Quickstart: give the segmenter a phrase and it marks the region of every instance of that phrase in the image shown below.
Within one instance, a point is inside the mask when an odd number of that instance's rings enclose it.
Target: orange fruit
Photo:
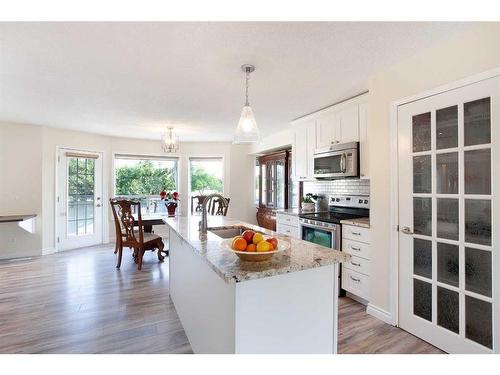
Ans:
[[[234,246],[235,241],[238,239],[244,238],[241,236],[235,236],[232,241],[231,246],[234,250],[235,247]]]
[[[239,238],[235,238],[232,243],[232,248],[235,250],[241,251],[245,251],[247,247],[247,243],[245,239],[241,237]]]
[[[266,241],[262,241],[258,243],[256,248],[257,250],[257,252],[266,252],[271,251],[273,250],[272,245],[272,244]]]
[[[251,252],[256,252],[256,245],[252,243],[250,244],[248,244],[246,248],[246,251]]]
[[[255,233],[252,239],[253,244],[254,244],[258,245],[257,244],[264,240],[263,235],[259,233]]]

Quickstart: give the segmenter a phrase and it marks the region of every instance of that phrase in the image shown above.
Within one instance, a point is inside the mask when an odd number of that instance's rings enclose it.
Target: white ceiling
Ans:
[[[159,139],[166,124],[175,126],[182,141],[207,140],[231,140],[244,100],[244,76],[239,67],[244,63],[253,63],[257,68],[250,81],[250,100],[261,132],[265,135],[287,127],[290,120],[366,90],[368,77],[373,74],[443,39],[463,31],[471,23],[392,23],[330,22],[326,23],[286,22],[260,23],[183,23],[167,22],[163,23],[0,23],[0,121],[44,125],[126,137]]]

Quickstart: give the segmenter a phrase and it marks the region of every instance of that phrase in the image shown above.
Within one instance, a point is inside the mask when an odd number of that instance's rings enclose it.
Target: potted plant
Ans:
[[[311,194],[305,194],[307,195],[302,198],[302,202],[301,206],[303,211],[314,211],[315,209],[315,203],[313,199],[313,195]]]
[[[175,216],[176,209],[178,205],[178,201],[180,201],[178,192],[174,191],[175,192],[167,192],[165,196],[167,210],[168,216]]]

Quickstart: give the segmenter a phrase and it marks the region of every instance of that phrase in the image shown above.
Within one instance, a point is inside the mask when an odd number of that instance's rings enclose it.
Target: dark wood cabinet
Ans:
[[[289,208],[292,193],[291,184],[291,154],[290,149],[278,152],[264,155],[256,159],[258,170],[258,196],[257,219],[259,226],[272,230],[276,230],[276,209],[284,209]]]

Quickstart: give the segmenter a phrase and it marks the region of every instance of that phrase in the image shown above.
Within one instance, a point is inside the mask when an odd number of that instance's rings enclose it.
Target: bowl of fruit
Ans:
[[[269,236],[250,230],[245,230],[242,235],[227,239],[221,241],[221,247],[234,253],[242,260],[247,261],[265,261],[271,259],[274,254],[281,252],[290,248],[290,244],[285,241],[278,241],[277,238]]]

